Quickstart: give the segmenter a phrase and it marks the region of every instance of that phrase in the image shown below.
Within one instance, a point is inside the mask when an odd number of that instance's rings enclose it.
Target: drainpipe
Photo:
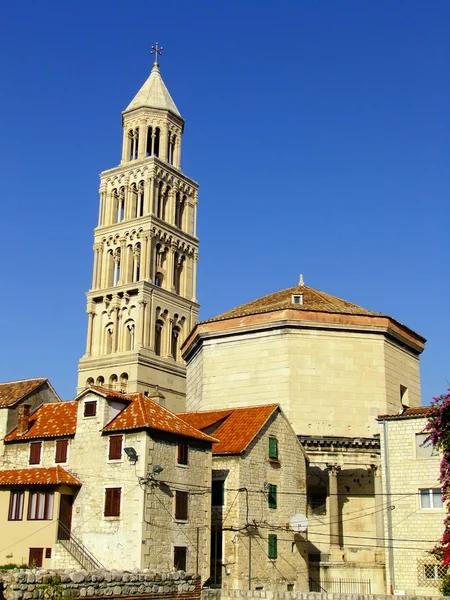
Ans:
[[[392,595],[395,588],[394,550],[392,543],[393,542],[392,523],[391,494],[389,453],[388,432],[388,423],[386,419],[383,422],[384,452],[385,470],[385,478],[386,492],[388,507],[387,515],[388,543],[389,568],[390,582],[390,592]]]

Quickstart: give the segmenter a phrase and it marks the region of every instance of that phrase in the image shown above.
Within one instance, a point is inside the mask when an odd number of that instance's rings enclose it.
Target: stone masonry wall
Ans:
[[[204,589],[201,595],[202,600],[225,600],[237,598],[252,600],[266,598],[272,600],[392,600],[393,596],[377,595],[351,594],[336,594],[308,592],[284,592],[237,590],[221,589],[223,590]],[[402,600],[425,600],[424,596],[402,596]],[[443,596],[434,596],[433,598],[442,600]],[[430,600],[430,595],[425,599]]]
[[[50,578],[57,578],[60,586],[65,597],[73,598],[108,597],[136,597],[145,596],[153,599],[166,598],[173,598],[179,600],[199,600],[201,587],[200,577],[191,573],[186,573],[182,571],[165,574],[145,570],[141,571],[109,571],[101,570],[89,573],[85,571],[41,570],[31,570],[0,571],[0,598],[7,600],[31,600],[45,597],[43,587]]]

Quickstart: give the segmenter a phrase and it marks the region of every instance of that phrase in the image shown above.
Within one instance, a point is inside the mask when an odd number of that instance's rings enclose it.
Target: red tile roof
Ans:
[[[408,418],[419,417],[424,417],[428,416],[431,407],[427,406],[428,407],[414,407],[408,408],[403,411],[399,413],[387,415],[379,415],[378,418],[380,420],[391,420]]]
[[[106,398],[112,398],[121,400],[125,402],[129,402],[140,394],[127,394],[122,392],[99,386],[91,385],[85,389],[77,395],[76,400],[77,400],[84,395],[90,391],[94,391],[100,394]]]
[[[28,431],[22,435],[18,435],[17,428],[4,438],[5,441],[27,440],[34,438],[60,437],[63,436],[74,435],[76,431],[77,415],[77,401],[43,404],[30,417]]]
[[[240,454],[246,449],[274,412],[280,408],[278,404],[211,411],[205,411],[193,413],[181,413],[179,416],[194,427],[202,430],[217,424],[217,428],[213,431],[214,437],[219,438],[219,443],[213,446],[213,454]]]
[[[151,429],[178,434],[179,435],[211,442],[217,442],[215,438],[205,434],[195,428],[174,413],[163,407],[142,394],[134,395],[133,401],[118,414],[104,429],[105,432],[133,430],[134,429]]]
[[[43,468],[41,467],[37,468],[0,470],[0,487],[6,487],[16,485],[37,485],[56,486],[64,484],[74,486],[82,486],[81,482],[67,471],[59,465],[55,467]]]
[[[5,407],[12,406],[37,389],[44,383],[49,381],[45,378],[36,378],[30,379],[0,383],[0,407]]]

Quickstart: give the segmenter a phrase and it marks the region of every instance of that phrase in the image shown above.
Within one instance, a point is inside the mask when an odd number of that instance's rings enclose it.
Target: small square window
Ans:
[[[429,510],[432,509],[443,509],[443,499],[442,492],[440,488],[429,488],[420,490],[420,505],[421,509]]]
[[[298,305],[302,305],[303,303],[303,295],[301,294],[294,294],[292,297],[292,303]]]
[[[174,546],[174,566],[175,570],[180,570],[187,571],[187,548],[184,546]]]
[[[92,417],[96,415],[97,401],[86,401],[84,404],[84,417]]]
[[[51,559],[52,555],[52,548],[46,548],[45,551],[45,558],[47,559]]]
[[[268,537],[268,558],[273,560],[277,558],[277,535],[273,534],[269,534]]]
[[[177,463],[180,465],[188,465],[188,444],[185,442],[178,442],[177,455]]]

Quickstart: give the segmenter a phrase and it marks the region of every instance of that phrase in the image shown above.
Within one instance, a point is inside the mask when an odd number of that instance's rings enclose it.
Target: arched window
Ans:
[[[127,391],[128,383],[128,374],[126,373],[122,373],[120,377],[120,391],[124,393],[128,392]]]
[[[130,150],[129,155],[129,159],[130,161],[133,160],[134,154],[134,134],[133,130],[129,130],[128,132],[128,136],[129,142],[128,142]]]
[[[103,387],[105,382],[103,376],[99,376],[98,378],[97,376],[96,385],[102,387]]]
[[[88,387],[94,385],[94,379],[91,377],[86,380],[86,387]]]
[[[176,326],[172,328],[171,343],[171,354],[174,360],[178,360],[179,349],[180,329]]]
[[[162,347],[162,333],[164,325],[163,321],[158,319],[156,322],[155,327],[155,354],[159,356],[161,355]]]
[[[144,181],[140,181],[139,184],[137,199],[136,217],[142,217],[144,213]]]
[[[155,131],[155,135],[153,149],[153,154],[154,156],[159,157],[160,147],[160,129],[156,127]]]
[[[134,218],[138,216],[137,212],[138,210],[138,191],[137,187],[135,183],[133,183],[130,187],[129,194],[130,210],[130,214],[132,218]]]
[[[108,354],[112,353],[113,341],[113,324],[111,323],[106,326],[105,335],[105,353]]]
[[[169,163],[173,165],[174,159],[176,141],[176,136],[169,133],[168,145],[169,153],[168,151],[169,157],[168,155]]]
[[[121,187],[118,194],[117,207],[117,211],[116,222],[121,222],[124,220],[125,210],[125,191],[124,187]]]
[[[151,126],[147,128],[147,142],[146,153],[146,157],[152,156],[152,148],[153,140],[152,136],[153,130]]]
[[[155,276],[155,285],[159,287],[162,287],[163,283],[163,275],[161,272],[157,272]]]
[[[134,321],[130,320],[125,323],[125,346],[124,350],[129,351],[134,350],[135,344],[135,325]]]
[[[180,229],[182,229],[183,220],[183,216],[185,204],[185,196],[182,197],[178,191],[176,198],[175,217],[175,225]]]
[[[140,277],[140,255],[141,249],[140,244],[137,244],[134,249],[133,254],[133,260],[132,281],[134,282],[139,281]]]
[[[174,260],[174,271],[173,278],[174,276],[173,284],[175,293],[180,294],[181,286],[181,278],[183,267],[184,257],[177,253],[175,253]]]
[[[171,187],[167,186],[164,192],[162,199],[162,210],[160,218],[165,221],[166,216],[168,200],[171,193]]]
[[[163,201],[164,203],[163,190],[162,188],[164,183],[160,182],[159,183],[157,191],[157,198],[156,215],[158,218],[162,218],[163,210]]]
[[[118,248],[115,252],[114,257],[114,261],[113,282],[113,286],[115,286],[119,285],[121,276],[121,252]]]
[[[116,390],[118,381],[117,375],[114,374],[110,376],[109,381],[109,388],[113,390]]]

